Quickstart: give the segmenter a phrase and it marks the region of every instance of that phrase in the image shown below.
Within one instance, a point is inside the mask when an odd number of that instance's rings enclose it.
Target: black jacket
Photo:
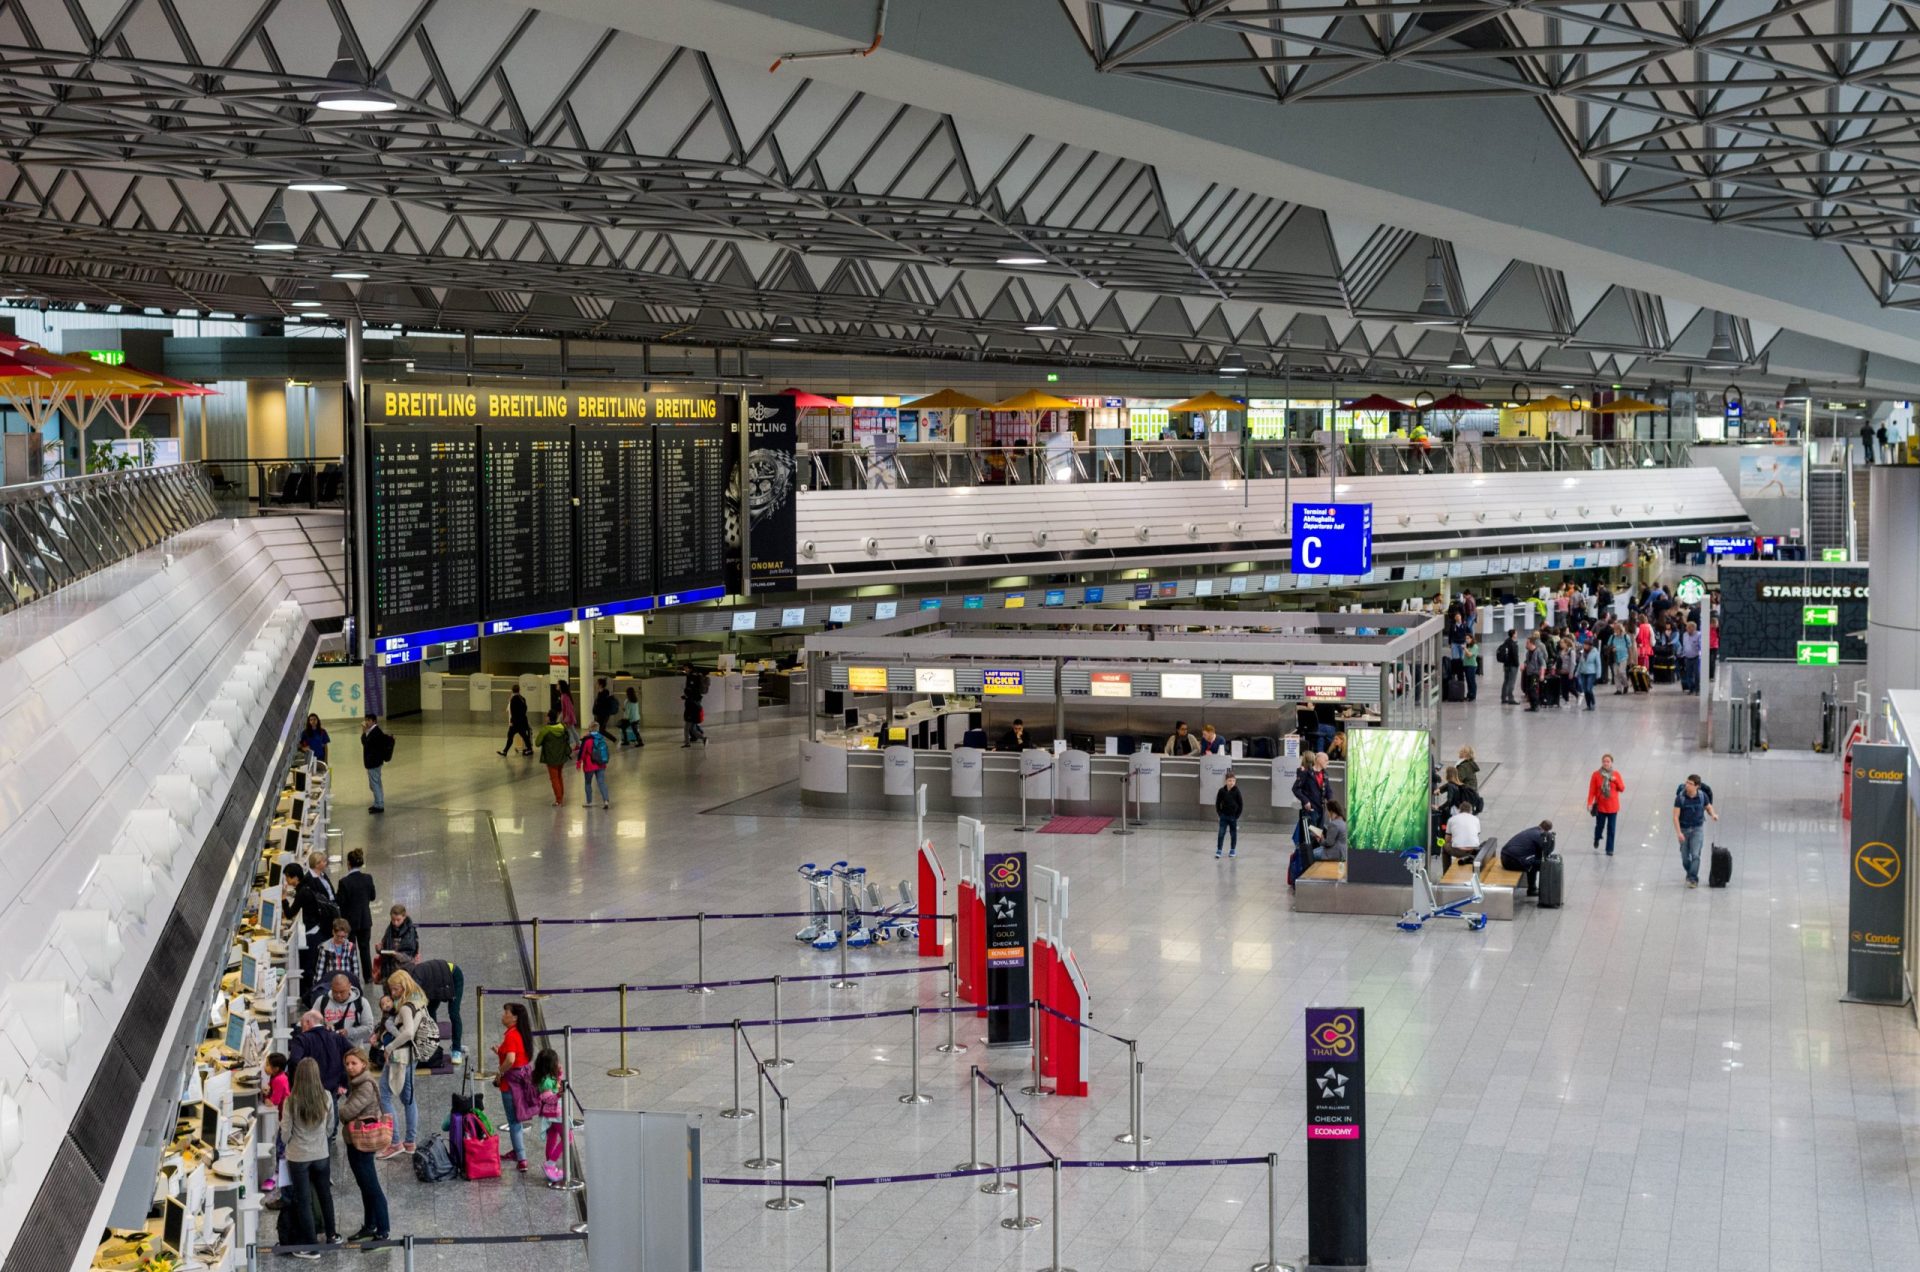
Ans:
[[[441,1003],[454,1000],[454,965],[443,959],[418,961],[406,969],[431,1002]]]
[[[303,1058],[313,1058],[319,1067],[322,1085],[330,1092],[336,1092],[347,1085],[343,1061],[350,1045],[344,1034],[321,1027],[303,1030],[291,1039],[287,1052],[289,1073],[295,1070]]]
[[[338,908],[311,874],[302,876],[297,884],[292,902],[284,912],[289,919],[298,918],[307,935],[309,946],[317,945],[317,940],[329,934],[332,920],[338,913]]]
[[[1224,785],[1216,792],[1215,804],[1217,815],[1229,819],[1237,819],[1242,815],[1244,808],[1244,797],[1238,786],[1229,788]]]
[[[1467,803],[1474,816],[1480,816],[1484,810],[1484,802],[1475,788],[1462,782],[1442,782],[1440,789],[1444,794],[1444,808],[1449,814],[1453,808],[1463,801]]]
[[[1504,666],[1517,666],[1519,661],[1519,652],[1516,638],[1509,634],[1508,638],[1497,647],[1496,654],[1497,663]]]
[[[417,958],[419,947],[419,939],[416,927],[410,917],[398,925],[389,923],[377,947],[381,950],[386,950],[405,955],[409,959]]]
[[[594,699],[592,710],[594,717],[599,720],[606,720],[618,715],[620,710],[618,701],[610,691],[602,690]]]
[[[514,727],[523,727],[529,724],[528,705],[524,695],[516,690],[509,702],[510,722]]]
[[[372,729],[365,731],[360,738],[363,751],[363,766],[369,770],[382,766],[388,760],[388,734],[376,724]]]
[[[1009,730],[1004,736],[1001,744],[998,749],[1004,752],[1017,752],[1038,747],[1038,744],[1031,733],[1024,732],[1017,737],[1013,731]]]
[[[1297,771],[1291,790],[1294,797],[1300,804],[1304,810],[1314,813],[1320,813],[1326,797],[1326,787],[1320,782],[1316,781],[1313,773],[1304,766]]]
[[[1554,847],[1554,835],[1535,826],[1526,829],[1513,836],[1502,847],[1500,853],[1501,864],[1509,870],[1527,870],[1537,868]]]
[[[361,869],[351,871],[341,879],[335,893],[335,900],[343,916],[356,931],[371,931],[371,907],[377,896],[376,884],[371,875]]]

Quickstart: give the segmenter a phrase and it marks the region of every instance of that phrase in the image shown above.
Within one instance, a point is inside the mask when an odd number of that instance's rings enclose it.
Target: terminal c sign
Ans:
[[[366,419],[371,424],[445,423],[584,424],[730,424],[735,399],[711,390],[680,391],[603,388],[589,390],[499,389],[455,387],[437,389],[375,384],[367,389]]]

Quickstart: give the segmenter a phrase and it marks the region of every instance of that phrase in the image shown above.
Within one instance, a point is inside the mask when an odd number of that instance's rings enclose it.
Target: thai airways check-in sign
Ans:
[[[1295,503],[1292,507],[1291,561],[1295,575],[1364,575],[1372,569],[1372,545],[1371,504],[1321,504]]]

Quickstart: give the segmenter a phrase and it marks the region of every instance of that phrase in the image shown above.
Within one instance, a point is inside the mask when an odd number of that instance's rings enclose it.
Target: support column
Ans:
[[[593,637],[596,620],[584,619],[579,622],[578,651],[579,682],[574,686],[574,699],[584,727],[584,721],[591,717],[591,705],[597,691],[594,682],[595,675]]]
[[[1869,596],[1867,677],[1873,721],[1882,720],[1888,690],[1920,685],[1920,576],[1915,570],[1911,550],[1920,540],[1920,466],[1878,463],[1870,469],[1868,572]],[[1870,741],[1888,738],[1885,727],[1865,721]]]
[[[364,338],[362,319],[353,315],[346,320],[345,365],[346,378],[343,405],[344,477],[349,498],[350,517],[348,555],[350,609],[354,625],[352,647],[364,663],[371,657],[370,587],[367,583],[369,515],[365,476],[367,464],[363,382]]]

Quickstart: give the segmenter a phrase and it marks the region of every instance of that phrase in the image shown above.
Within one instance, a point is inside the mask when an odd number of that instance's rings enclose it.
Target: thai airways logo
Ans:
[[[989,880],[997,889],[1014,890],[1021,886],[1021,870],[1020,859],[1016,857],[1009,857],[1001,859],[989,874]]]
[[[1342,1014],[1316,1024],[1309,1041],[1316,1050],[1315,1058],[1328,1057],[1343,1059],[1351,1057],[1356,1051],[1355,1035],[1358,1026],[1351,1015]]]

